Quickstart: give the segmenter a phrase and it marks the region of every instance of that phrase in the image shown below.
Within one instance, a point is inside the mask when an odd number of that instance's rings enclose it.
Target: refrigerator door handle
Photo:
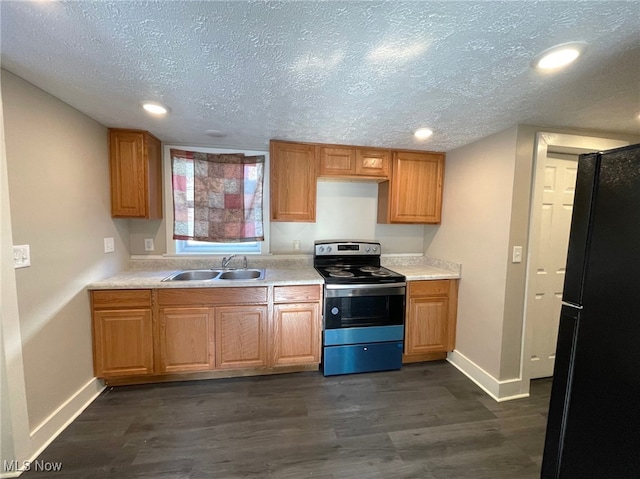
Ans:
[[[575,309],[582,310],[584,306],[573,303],[565,301],[562,301],[562,305],[565,306]]]

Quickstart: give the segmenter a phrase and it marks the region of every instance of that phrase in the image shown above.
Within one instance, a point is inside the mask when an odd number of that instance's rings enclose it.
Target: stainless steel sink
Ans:
[[[163,279],[162,281],[187,281],[238,280],[257,280],[264,279],[264,269],[249,269],[227,270],[214,269],[210,270],[187,270],[179,271]]]
[[[220,280],[251,280],[253,279],[258,280],[264,278],[264,270],[260,269],[242,269],[240,270],[234,270],[224,271],[219,277]]]
[[[168,277],[163,279],[162,281],[182,281],[213,280],[217,278],[222,272],[218,270],[187,270],[175,273]]]

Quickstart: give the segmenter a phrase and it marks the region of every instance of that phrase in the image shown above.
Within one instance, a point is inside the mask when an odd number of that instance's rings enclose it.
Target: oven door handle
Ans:
[[[326,285],[325,290],[325,297],[329,298],[344,297],[375,296],[405,295],[406,291],[406,283],[394,283],[393,285],[387,284],[353,285]]]

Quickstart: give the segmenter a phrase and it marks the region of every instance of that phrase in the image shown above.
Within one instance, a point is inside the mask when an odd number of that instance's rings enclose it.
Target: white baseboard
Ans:
[[[96,378],[92,378],[30,433],[31,443],[31,456],[30,461],[33,462],[52,441],[77,417],[90,405],[105,388],[104,383]]]
[[[528,384],[523,383],[522,378],[518,378],[506,380],[498,380],[490,374],[457,350],[447,354],[447,361],[460,371],[477,385],[496,401],[499,402],[527,397],[529,396],[529,389]]]

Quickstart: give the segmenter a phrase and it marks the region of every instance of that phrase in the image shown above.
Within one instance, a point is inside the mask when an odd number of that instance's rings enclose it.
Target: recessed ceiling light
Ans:
[[[419,128],[414,132],[414,136],[419,140],[425,140],[432,136],[433,132],[431,129],[427,128]]]
[[[548,71],[564,67],[575,61],[583,52],[587,44],[583,42],[573,42],[557,45],[544,51],[536,57],[533,63],[535,68]]]
[[[149,113],[156,115],[164,115],[170,111],[168,107],[158,102],[145,101],[141,104],[143,109]]]
[[[227,133],[223,131],[214,129],[210,129],[205,131],[205,134],[212,137],[223,137],[227,135]]]

